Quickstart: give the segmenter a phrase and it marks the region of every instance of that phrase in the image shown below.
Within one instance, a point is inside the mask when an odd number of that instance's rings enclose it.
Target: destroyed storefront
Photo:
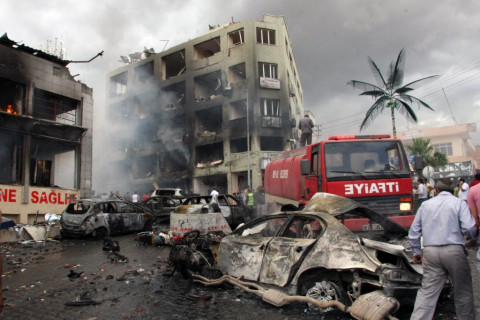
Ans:
[[[90,196],[91,190],[91,138],[92,116],[92,89],[74,80],[66,66],[69,62],[14,42],[4,34],[0,39],[0,63],[5,66],[0,71],[0,138],[2,142],[0,149],[0,202],[2,206],[3,215],[19,223],[31,223],[35,220],[42,221],[45,214],[60,214],[68,203],[79,197]]]

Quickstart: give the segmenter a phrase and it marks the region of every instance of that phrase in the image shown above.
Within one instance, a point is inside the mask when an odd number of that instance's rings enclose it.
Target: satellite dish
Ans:
[[[434,168],[431,166],[426,166],[422,171],[423,176],[427,179],[433,178],[432,177],[434,173]]]

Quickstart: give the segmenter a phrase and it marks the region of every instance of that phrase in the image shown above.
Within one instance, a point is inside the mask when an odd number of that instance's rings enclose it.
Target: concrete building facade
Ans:
[[[67,66],[70,62],[10,40],[6,33],[0,39],[0,142],[0,208],[5,216],[13,219],[18,223],[30,223],[37,219],[41,221],[46,213],[61,214],[67,203],[78,197],[91,197],[93,104],[92,89],[73,78]]]
[[[107,124],[109,157],[104,181],[108,181],[110,190],[133,191],[144,192],[156,186],[165,187],[178,187],[204,194],[213,185],[222,193],[241,190],[248,185],[254,188],[262,184],[264,168],[273,155],[288,148],[288,139],[298,139],[297,123],[303,112],[303,94],[284,18],[280,16],[264,15],[261,21],[250,20],[213,27],[204,35],[176,46],[162,53],[154,53],[149,50],[122,58],[128,64],[110,73],[107,78]]]

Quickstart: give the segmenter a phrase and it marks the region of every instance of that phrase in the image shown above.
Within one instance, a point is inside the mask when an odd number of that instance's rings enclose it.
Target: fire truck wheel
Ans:
[[[311,297],[322,302],[326,302],[334,300],[338,301],[346,305],[350,305],[351,304],[346,293],[341,284],[333,281],[322,280],[314,283],[307,291],[305,296]],[[335,308],[327,308],[323,309],[319,309],[320,312],[328,312],[333,310]],[[309,308],[313,310],[318,308],[312,304],[308,304]]]

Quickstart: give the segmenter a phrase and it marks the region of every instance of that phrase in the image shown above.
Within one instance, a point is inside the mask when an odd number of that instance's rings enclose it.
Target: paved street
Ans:
[[[169,277],[165,276],[168,270],[166,261],[170,247],[139,246],[134,240],[134,235],[127,235],[114,238],[120,242],[120,254],[129,259],[127,263],[112,254],[102,250],[103,241],[65,240],[58,243],[5,245],[2,248],[3,266],[3,296],[6,304],[0,318],[5,319],[200,319],[235,319],[247,317],[253,319],[349,319],[349,317],[339,312],[322,315],[316,312],[307,311],[304,305],[290,306],[278,309],[263,302],[257,297],[230,287],[206,288],[186,280],[179,274]],[[452,319],[452,302],[446,302],[441,307],[435,319]],[[474,271],[474,287],[478,292],[480,282],[477,272]],[[401,319],[408,319],[409,310],[407,309],[396,315]],[[468,249],[473,265],[476,249]],[[480,314],[479,304],[476,300],[477,313]],[[475,297],[480,296],[477,291]]]

